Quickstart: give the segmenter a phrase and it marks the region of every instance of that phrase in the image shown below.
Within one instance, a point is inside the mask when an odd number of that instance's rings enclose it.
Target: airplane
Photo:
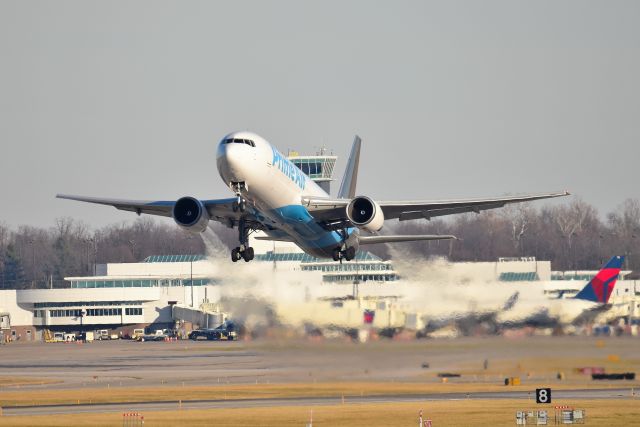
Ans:
[[[610,309],[609,300],[612,294],[625,258],[624,256],[613,256],[583,288],[575,296],[564,298],[566,291],[560,291],[557,297],[550,302],[547,306],[541,307],[539,300],[527,301],[520,301],[513,307],[500,313],[497,318],[498,323],[507,324],[511,327],[534,326],[555,326],[558,322],[565,324],[579,325],[591,322],[597,315]],[[594,303],[586,306],[584,301]]]
[[[592,280],[590,280],[587,284],[574,298],[595,302],[603,304],[607,304],[613,291],[625,258],[624,256],[613,256],[597,274]]]
[[[355,196],[361,146],[361,137],[355,137],[337,198],[333,198],[267,141],[255,133],[243,131],[227,134],[218,145],[216,156],[217,169],[223,181],[236,194],[233,198],[202,200],[187,196],[171,201],[126,200],[58,194],[58,198],[113,206],[118,209],[137,213],[170,217],[182,228],[194,233],[204,232],[210,221],[217,221],[238,230],[239,246],[231,250],[231,258],[234,263],[242,259],[249,263],[254,257],[254,250],[249,244],[249,233],[262,230],[266,235],[257,239],[293,242],[308,254],[320,258],[331,258],[338,261],[354,259],[361,245],[424,240],[440,240],[457,239],[450,235],[378,235],[386,219],[406,220],[429,219],[440,216],[498,208],[510,203],[517,203],[570,195],[566,191],[562,192],[491,198],[414,201],[377,201],[365,195]]]

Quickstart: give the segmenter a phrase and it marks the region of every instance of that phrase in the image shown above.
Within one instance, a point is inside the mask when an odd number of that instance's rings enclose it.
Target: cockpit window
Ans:
[[[255,145],[254,141],[248,139],[230,138],[229,139],[225,139],[223,142],[224,144],[235,143],[240,143],[248,145],[252,147],[255,147]]]

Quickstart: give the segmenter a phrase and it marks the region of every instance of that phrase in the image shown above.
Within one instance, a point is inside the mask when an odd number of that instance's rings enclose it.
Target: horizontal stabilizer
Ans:
[[[402,242],[438,240],[457,240],[456,236],[450,235],[386,235],[382,236],[360,236],[359,241],[360,245],[374,244],[381,243],[389,243]]]
[[[292,242],[294,241],[290,238],[285,236],[280,237],[262,236],[258,236],[254,237],[255,240],[272,241],[288,242]]]

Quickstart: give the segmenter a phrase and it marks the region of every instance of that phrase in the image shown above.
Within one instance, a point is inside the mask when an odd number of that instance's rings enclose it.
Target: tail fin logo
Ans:
[[[624,260],[624,256],[614,256],[582,290],[577,294],[575,298],[606,304],[609,300],[615,286],[621,268]]]

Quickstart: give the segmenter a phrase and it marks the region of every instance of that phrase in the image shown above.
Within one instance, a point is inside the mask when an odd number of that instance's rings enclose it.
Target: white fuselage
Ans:
[[[234,191],[238,188],[242,198],[246,199],[248,209],[263,223],[278,230],[265,230],[270,236],[280,236],[283,232],[306,252],[319,257],[331,257],[332,250],[341,245],[341,237],[337,232],[326,230],[317,223],[302,204],[303,196],[328,197],[327,193],[262,137],[250,132],[236,132],[225,136],[217,148],[217,167],[223,181]],[[239,186],[233,184],[244,183]]]

